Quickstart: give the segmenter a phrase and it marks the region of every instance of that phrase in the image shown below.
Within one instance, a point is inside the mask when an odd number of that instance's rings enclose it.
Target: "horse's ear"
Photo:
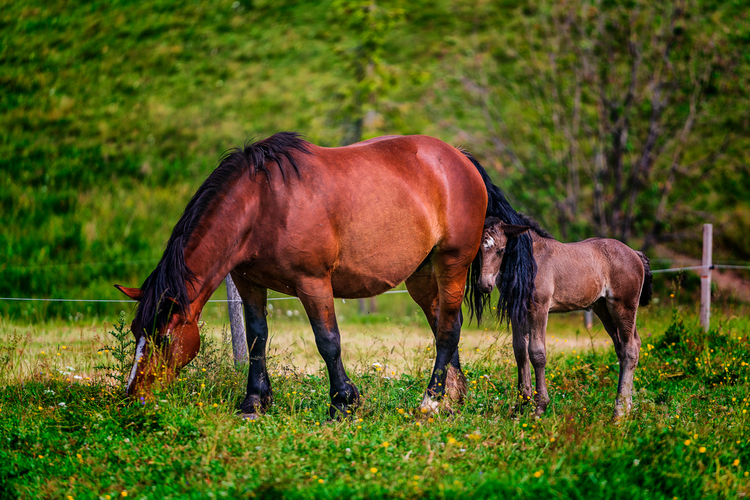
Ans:
[[[131,299],[136,301],[140,301],[144,293],[138,288],[132,288],[124,287],[120,285],[113,285]]]
[[[517,237],[523,234],[532,228],[529,226],[518,225],[506,224],[502,224],[502,229],[507,238]]]

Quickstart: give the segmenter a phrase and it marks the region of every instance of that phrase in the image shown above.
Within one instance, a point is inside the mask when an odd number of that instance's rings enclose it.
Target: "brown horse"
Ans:
[[[198,319],[207,300],[230,271],[244,304],[250,360],[247,394],[239,409],[253,419],[273,401],[265,357],[267,339],[266,304],[268,288],[299,298],[307,312],[319,351],[327,365],[330,381],[330,417],[349,413],[359,400],[359,392],[345,372],[341,358],[340,336],[332,299],[376,296],[404,281],[409,292],[426,315],[436,340],[436,359],[422,407],[432,411],[447,390],[459,401],[466,390],[457,350],[462,320],[461,307],[468,271],[477,254],[485,216],[503,214],[495,208],[509,206],[477,161],[468,154],[433,138],[423,136],[383,137],[340,148],[322,148],[301,140],[296,133],[279,133],[265,140],[230,151],[194,195],[172,233],[162,259],[139,290],[116,286],[139,304],[131,328],[138,345],[127,388],[128,394],[147,397],[153,384],[169,382],[199,351]]]
[[[513,279],[514,268],[502,265],[504,251],[508,242],[528,232],[533,242],[533,253],[537,268],[534,299],[526,317],[521,319],[511,317],[513,347],[518,367],[518,386],[522,404],[530,402],[532,393],[529,360],[534,367],[536,383],[535,403],[537,417],[544,412],[550,400],[545,381],[546,351],[546,332],[548,313],[592,309],[597,314],[613,341],[620,367],[620,373],[614,412],[616,419],[630,412],[632,405],[632,388],[634,371],[638,363],[641,342],[636,327],[637,306],[649,304],[652,291],[652,282],[649,261],[646,256],[613,239],[594,238],[574,243],[562,243],[555,240],[528,217],[522,216],[526,225],[504,224],[499,218],[489,217],[485,223],[480,252],[481,272],[478,287],[482,293],[489,294],[498,281]]]

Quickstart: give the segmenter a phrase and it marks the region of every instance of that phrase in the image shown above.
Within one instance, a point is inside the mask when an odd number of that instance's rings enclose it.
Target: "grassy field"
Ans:
[[[618,369],[612,346],[597,328],[590,334],[582,328],[580,315],[557,316],[550,322],[548,378],[552,403],[546,416],[536,421],[527,413],[513,420],[509,413],[515,402],[515,365],[506,334],[489,329],[464,328],[461,347],[470,389],[465,405],[454,415],[425,416],[416,411],[434,358],[430,335],[420,320],[374,318],[368,323],[353,315],[341,325],[347,367],[364,398],[353,420],[326,423],[327,379],[303,316],[273,314],[270,368],[276,403],[261,421],[241,421],[236,415],[237,404],[244,395],[245,375],[232,367],[229,345],[221,339],[223,327],[206,325],[202,351],[172,386],[157,394],[155,403],[143,405],[123,400],[121,383],[132,359],[127,325],[77,325],[19,326],[1,323],[0,456],[0,498],[455,498],[738,498],[750,493],[749,387],[750,325],[746,309],[715,312],[714,327],[707,335],[698,328],[695,316],[681,309],[649,307],[638,316],[643,347],[636,380],[635,409],[632,418],[615,425],[611,419]]]

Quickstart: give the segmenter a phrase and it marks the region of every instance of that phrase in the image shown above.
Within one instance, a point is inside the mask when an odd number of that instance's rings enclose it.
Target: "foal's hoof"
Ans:
[[[257,420],[261,418],[261,415],[257,413],[241,413],[239,417],[243,420],[250,420],[252,421]]]
[[[616,425],[620,425],[619,424],[624,422],[629,419],[630,415],[630,413],[616,410],[615,411],[612,417],[612,423]]]
[[[629,418],[631,414],[633,407],[632,400],[622,398],[618,396],[615,405],[612,420],[613,423],[619,423]]]

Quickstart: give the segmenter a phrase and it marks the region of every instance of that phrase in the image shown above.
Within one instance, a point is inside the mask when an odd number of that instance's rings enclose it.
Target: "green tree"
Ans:
[[[345,84],[338,89],[338,97],[341,104],[337,111],[339,118],[343,123],[343,132],[341,145],[351,144],[362,140],[364,122],[368,112],[376,113],[379,99],[387,94],[396,84],[396,70],[384,60],[384,46],[387,36],[403,18],[403,10],[395,7],[389,9],[379,4],[374,0],[336,0],[333,4],[333,21],[346,29],[347,37],[337,46],[337,50],[344,59],[344,69],[350,77],[349,84]]]
[[[467,86],[483,112],[495,152],[520,169],[522,180],[550,197],[564,238],[569,227],[582,221],[598,235],[614,237],[626,241],[643,234],[645,247],[672,237],[684,228],[687,206],[675,211],[674,187],[680,179],[699,179],[710,169],[722,168],[720,159],[739,135],[738,131],[716,133],[709,130],[729,97],[747,99],[736,80],[741,77],[741,46],[729,40],[733,33],[747,32],[747,23],[734,18],[737,7],[679,0],[664,2],[635,0],[628,3],[576,0],[569,2],[528,6],[519,18],[524,25],[525,38],[504,49],[513,52],[512,73],[490,56],[479,61]],[[509,98],[525,105],[522,113],[504,116]]]

